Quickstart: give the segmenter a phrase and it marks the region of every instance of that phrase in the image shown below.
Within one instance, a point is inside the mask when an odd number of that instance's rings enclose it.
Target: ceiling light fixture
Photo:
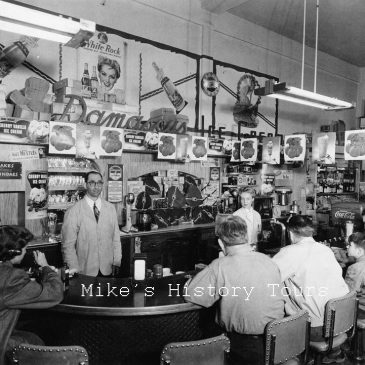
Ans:
[[[0,30],[17,33],[30,36],[49,40],[61,43],[73,48],[77,48],[85,41],[91,38],[95,31],[95,22],[82,19],[76,20],[55,15],[21,5],[15,4],[0,0]]]
[[[265,87],[255,89],[255,95],[262,96],[266,96],[300,104],[314,107],[326,110],[336,110],[349,109],[355,106],[351,103],[316,93],[317,73],[318,34],[319,0],[317,0],[316,10],[317,8],[316,17],[316,35],[315,56],[314,79],[314,93],[303,89],[304,79],[304,68],[305,46],[305,34],[306,12],[306,0],[304,0],[304,10],[303,33],[302,62],[301,88],[287,86],[285,82],[275,84],[273,80],[267,80],[265,83]]]

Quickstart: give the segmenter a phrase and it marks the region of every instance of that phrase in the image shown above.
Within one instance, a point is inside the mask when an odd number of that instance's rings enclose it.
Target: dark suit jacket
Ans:
[[[63,284],[58,274],[48,267],[44,267],[42,271],[42,284],[31,280],[26,272],[21,269],[14,268],[11,262],[8,261],[0,263],[0,363],[1,363],[6,346],[12,330],[19,315],[21,309],[36,309],[52,307],[62,301],[63,297]]]

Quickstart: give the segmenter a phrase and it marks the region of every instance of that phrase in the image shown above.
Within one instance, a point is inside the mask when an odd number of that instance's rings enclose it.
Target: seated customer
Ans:
[[[41,267],[42,273],[41,283],[31,280],[28,274],[23,270],[13,266],[21,262],[26,252],[26,245],[33,239],[33,235],[25,228],[17,226],[11,226],[5,225],[0,227],[0,354],[4,352],[5,345],[7,352],[21,343],[36,344],[40,345],[44,344],[42,340],[34,334],[29,332],[14,330],[11,334],[10,332],[20,313],[20,309],[33,309],[47,308],[58,304],[63,298],[63,284],[57,273],[49,267],[44,254],[35,250],[34,254],[34,258],[37,264]]]
[[[231,355],[233,363],[248,364],[263,363],[264,355],[263,335],[266,324],[273,319],[284,318],[284,299],[279,289],[273,296],[273,289],[281,286],[280,274],[277,266],[271,259],[263,254],[253,251],[251,245],[247,243],[247,229],[246,224],[242,218],[230,215],[221,221],[217,226],[216,233],[219,237],[218,242],[225,256],[216,259],[187,283],[185,300],[208,308],[218,301],[219,308],[217,312],[216,321],[228,334],[231,341]]]
[[[353,257],[356,261],[355,263],[348,267],[346,275],[345,280],[348,285],[350,290],[358,292],[359,304],[358,318],[365,319],[365,233],[357,232],[350,235],[348,241],[347,249],[349,257]]]
[[[301,309],[307,310],[311,318],[311,341],[322,341],[325,306],[328,300],[348,294],[349,290],[342,276],[342,270],[330,248],[320,243],[316,242],[313,238],[313,227],[312,222],[308,217],[298,215],[290,218],[287,227],[292,244],[281,249],[279,253],[273,257],[280,270],[282,280],[288,292],[288,299],[285,306],[286,313],[290,315]],[[331,362],[331,355],[328,355],[323,361]],[[337,355],[338,351],[333,353]]]

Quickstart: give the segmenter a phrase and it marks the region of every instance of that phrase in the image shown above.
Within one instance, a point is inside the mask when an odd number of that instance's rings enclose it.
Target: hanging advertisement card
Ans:
[[[49,121],[27,120],[15,118],[0,118],[0,142],[4,142],[20,144],[48,144],[49,134]]]
[[[123,129],[104,127],[100,127],[100,143],[101,141],[99,156],[121,156],[123,148]]]
[[[206,161],[207,159],[207,155],[208,151],[207,146],[208,142],[207,137],[193,136],[192,137],[192,142],[190,146],[189,156],[191,161]]]
[[[313,133],[312,140],[312,162],[319,162],[323,164],[334,164],[335,162],[336,137],[336,132],[329,132],[325,133]]]
[[[223,149],[222,151],[224,155],[231,156],[232,154],[233,145],[234,141],[231,139],[225,139],[223,142]]]
[[[167,159],[172,160],[176,159],[176,136],[175,134],[163,133],[159,133],[159,140],[158,155],[157,159]]]
[[[257,138],[244,138],[241,140],[240,153],[240,157],[241,161],[246,162],[253,162],[257,160],[257,156],[258,142]]]
[[[121,164],[108,164],[108,201],[113,203],[117,203],[122,202],[123,194],[123,165]]]
[[[76,154],[76,125],[72,123],[67,123],[54,121],[50,121],[50,133],[49,150],[49,154],[53,154],[74,155]]]
[[[240,160],[240,156],[241,142],[239,141],[232,141],[231,156],[231,162],[239,162]]]
[[[262,160],[263,163],[274,164],[280,164],[280,159],[281,141],[281,137],[263,137],[262,142],[263,145]]]
[[[47,217],[47,210],[48,188],[48,171],[42,171],[37,170],[37,171],[26,171],[27,180],[26,178],[25,197],[26,201],[25,218],[29,220],[40,219]]]
[[[100,147],[100,127],[98,126],[87,125],[83,123],[78,123],[76,129],[76,134],[77,138],[76,143],[76,157],[81,158],[95,159],[98,158]]]
[[[306,149],[306,135],[304,134],[298,134],[294,135],[291,135],[285,136],[284,151],[284,158],[285,162],[304,161]]]
[[[125,128],[124,133],[124,145],[123,149],[126,150],[142,151],[145,150],[145,145],[146,133],[148,132],[132,130],[126,130]]]
[[[225,141],[224,139],[214,138],[209,138],[208,141],[208,155],[224,155],[224,151],[223,146]]]
[[[365,160],[365,132],[362,130],[353,130],[349,131],[345,131],[345,141],[344,154],[345,160]]]

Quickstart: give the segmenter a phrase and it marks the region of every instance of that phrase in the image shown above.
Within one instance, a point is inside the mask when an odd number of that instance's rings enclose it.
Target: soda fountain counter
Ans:
[[[159,356],[163,346],[170,342],[195,340],[216,335],[222,332],[214,323],[215,307],[206,309],[184,301],[183,294],[183,285],[190,276],[186,274],[166,276],[160,279],[148,279],[137,290],[132,279],[116,278],[98,278],[82,275],[78,275],[71,279],[62,303],[51,309],[35,311],[23,311],[21,318],[26,325],[24,329],[31,330],[43,338],[47,345],[79,345],[85,347],[90,357],[90,364],[95,365],[114,364],[135,365],[140,364],[159,365]]]

